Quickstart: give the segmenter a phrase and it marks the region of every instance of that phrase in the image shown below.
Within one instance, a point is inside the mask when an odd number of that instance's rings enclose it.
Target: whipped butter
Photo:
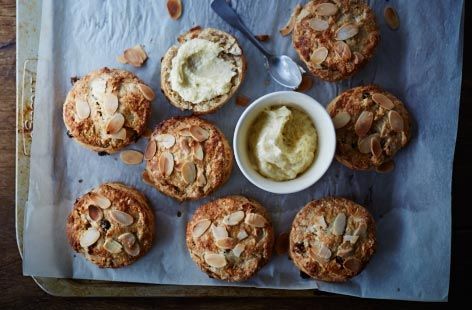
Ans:
[[[184,43],[180,46],[176,55],[172,60],[172,66],[170,74],[170,80],[171,88],[175,91],[186,101],[194,103],[198,103],[209,100],[229,92],[231,88],[231,81],[234,75],[236,75],[236,70],[230,62],[218,57],[223,50],[218,44],[204,39],[195,38]]]
[[[278,181],[292,180],[307,170],[314,160],[317,147],[317,135],[316,130],[311,120],[305,112],[291,107],[283,106],[275,106],[267,109],[259,114],[249,130],[249,144],[248,146],[250,157],[255,167],[260,174],[268,178]]]

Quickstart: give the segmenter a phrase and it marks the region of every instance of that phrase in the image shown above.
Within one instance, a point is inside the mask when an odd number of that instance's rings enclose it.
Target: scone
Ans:
[[[246,61],[242,51],[236,39],[229,34],[217,29],[195,27],[178,37],[179,44],[172,46],[166,53],[161,62],[161,87],[164,94],[174,106],[182,110],[191,110],[196,114],[204,114],[214,112],[231,98],[243,81],[246,70]]]
[[[154,237],[154,214],[143,194],[134,189],[118,183],[105,183],[96,188],[77,199],[71,212],[68,217],[66,226],[67,236],[70,244],[75,251],[84,255],[86,259],[102,268],[117,268],[129,265],[148,252],[152,245]]]
[[[365,208],[347,199],[336,197],[331,197],[309,202],[296,216],[290,232],[289,253],[295,265],[302,271],[314,279],[331,282],[342,282],[359,274],[364,268],[375,251],[376,243],[375,223],[372,217]]]
[[[379,32],[373,12],[364,0],[314,0],[308,2],[297,16],[292,37],[294,47],[311,72],[323,80],[332,81],[342,80],[352,75],[367,63],[372,56],[380,38]]]
[[[354,88],[343,92],[329,103],[327,110],[333,120],[336,131],[337,140],[336,159],[343,164],[352,169],[359,170],[368,170],[373,168],[380,172],[393,168],[393,163],[392,159],[396,153],[408,143],[411,137],[411,122],[409,114],[402,102],[393,95],[374,85],[368,85]]]
[[[111,154],[137,140],[143,133],[151,112],[151,102],[154,98],[154,94],[151,88],[145,84],[136,76],[130,72],[106,67],[92,72],[75,82],[68,94],[63,107],[63,118],[69,136],[82,145],[94,151]]]
[[[272,226],[267,211],[257,202],[242,196],[228,196],[208,203],[197,209],[191,220],[187,223],[186,237],[187,247],[194,262],[210,277],[231,282],[238,281],[243,281],[251,277],[268,262],[271,256],[274,242],[274,235]]]
[[[214,124],[195,116],[173,117],[158,124],[150,138],[144,157],[147,161],[146,168],[143,178],[155,186],[159,191],[180,201],[198,199],[208,195],[227,181],[232,170],[233,162],[233,157],[231,148],[223,133]]]

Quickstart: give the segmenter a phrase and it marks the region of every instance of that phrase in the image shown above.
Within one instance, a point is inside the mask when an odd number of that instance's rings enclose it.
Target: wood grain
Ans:
[[[317,308],[322,309],[342,308],[347,309],[364,309],[381,308],[388,309],[439,308],[442,304],[417,303],[371,300],[326,294],[322,297],[313,295],[313,298],[293,299],[222,298],[216,299],[205,298],[191,299],[150,299],[139,298],[115,299],[93,298],[88,299],[70,298],[55,298],[44,293],[31,278],[22,276],[21,263],[16,244],[14,211],[15,203],[15,98],[15,0],[0,0],[0,154],[0,254],[0,309],[67,309],[71,308],[90,309],[148,309],[152,308],[171,309],[183,308],[192,309],[218,309],[227,308],[264,309],[268,308],[293,309]],[[472,262],[468,248],[472,241],[471,209],[468,188],[472,164],[470,160],[472,156],[472,85],[472,68],[470,59],[466,56],[464,60],[460,120],[454,167],[453,190],[453,234],[450,300],[455,301],[468,297],[469,291],[466,283],[471,279]],[[466,0],[466,23],[470,24],[472,2]],[[464,55],[470,55],[471,48],[466,46]],[[465,37],[471,34],[465,26]]]

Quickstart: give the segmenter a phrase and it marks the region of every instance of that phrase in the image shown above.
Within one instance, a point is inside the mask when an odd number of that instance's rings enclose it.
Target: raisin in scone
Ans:
[[[68,135],[80,144],[91,150],[98,152],[113,153],[137,140],[143,133],[151,113],[151,102],[154,98],[154,93],[151,88],[142,82],[137,76],[130,72],[117,69],[111,69],[106,67],[92,72],[75,82],[68,94],[63,107],[63,117],[65,125],[68,131]]]
[[[352,75],[367,63],[373,55],[380,38],[379,32],[373,12],[364,0],[312,0],[305,5],[296,18],[292,38],[294,47],[311,72],[320,78],[329,81],[335,81],[344,79]]]
[[[196,114],[204,114],[214,112],[231,98],[243,81],[246,70],[246,61],[243,53],[236,39],[229,34],[217,29],[209,28],[203,29],[197,26],[178,37],[179,43],[171,47],[164,56],[161,62],[161,87],[164,94],[172,105],[182,110],[191,110]]]
[[[290,234],[289,253],[295,265],[302,271],[314,279],[331,282],[342,282],[359,274],[366,265],[375,251],[376,243],[375,223],[372,217],[365,208],[347,199],[336,197],[330,197],[310,202],[297,214],[293,222]]]
[[[174,117],[159,123],[150,138],[145,153],[145,158],[147,162],[143,177],[148,182],[155,186],[159,191],[180,201],[198,199],[207,196],[227,181],[232,170],[233,162],[233,157],[231,148],[223,133],[214,124],[195,116]]]
[[[154,214],[143,194],[134,189],[118,183],[105,183],[96,188],[77,199],[71,212],[68,217],[66,227],[67,237],[72,248],[77,252],[82,254],[88,260],[102,268],[117,268],[129,265],[148,252],[152,245],[154,237]]]
[[[336,159],[343,164],[352,169],[359,170],[368,170],[373,168],[379,172],[384,172],[393,168],[393,156],[411,140],[411,120],[408,112],[403,103],[395,96],[374,85],[360,86],[343,92],[329,103],[327,110],[333,120],[336,131],[337,140]]]
[[[251,277],[268,262],[272,254],[274,239],[273,229],[267,211],[257,202],[242,196],[228,196],[208,203],[197,209],[191,220],[187,223],[186,240],[188,249],[193,260],[209,277],[232,282],[237,281],[243,281]]]

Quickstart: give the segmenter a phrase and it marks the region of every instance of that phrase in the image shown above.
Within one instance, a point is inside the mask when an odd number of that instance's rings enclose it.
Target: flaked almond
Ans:
[[[314,224],[317,230],[321,229],[325,229],[327,228],[327,224],[323,215],[319,216],[318,215],[315,219],[315,224]]]
[[[250,101],[250,98],[246,96],[242,95],[238,95],[236,98],[236,104],[240,106],[244,107],[248,105]]]
[[[256,213],[247,213],[246,217],[245,218],[245,223],[252,226],[257,227],[263,227],[266,225],[267,221],[264,217]]]
[[[191,184],[195,181],[196,177],[196,167],[194,163],[189,161],[184,163],[183,163],[181,171],[183,179],[187,184]]]
[[[103,217],[103,213],[102,209],[94,205],[89,205],[88,208],[88,215],[89,219],[96,222],[101,220]]]
[[[341,111],[336,114],[336,116],[332,119],[335,129],[339,129],[344,127],[350,122],[351,116],[348,112],[345,111]]]
[[[338,213],[333,223],[332,232],[334,235],[339,236],[343,235],[346,225],[346,215],[343,213]]]
[[[300,84],[297,88],[296,91],[303,92],[308,91],[312,88],[313,84],[313,79],[312,75],[308,73],[304,73],[302,76],[302,79]]]
[[[159,158],[158,165],[160,173],[164,176],[167,177],[171,175],[174,169],[174,160],[173,155],[169,152],[166,151],[161,154]]]
[[[289,245],[289,233],[285,232],[283,233],[281,233],[277,238],[275,244],[275,250],[277,254],[281,255],[287,253]]]
[[[192,146],[192,150],[194,158],[195,159],[199,160],[203,160],[204,156],[203,148],[202,147],[200,143],[194,143]]]
[[[245,215],[243,211],[237,211],[228,215],[223,218],[223,223],[227,225],[232,226],[239,224],[244,218]]]
[[[335,36],[336,40],[346,40],[351,38],[358,34],[359,30],[359,29],[356,25],[351,23],[347,23],[342,26],[336,31]]]
[[[190,135],[197,141],[200,142],[202,142],[208,139],[209,137],[209,133],[207,130],[195,125],[194,125],[189,128]]]
[[[122,234],[117,238],[120,243],[124,246],[127,247],[131,247],[135,244],[136,240],[136,238],[134,234],[127,232]]]
[[[136,165],[141,163],[143,159],[143,155],[141,152],[134,150],[125,150],[120,153],[120,158],[122,162],[128,165]]]
[[[389,161],[384,163],[377,167],[376,168],[376,172],[383,173],[387,173],[391,172],[394,168],[395,166],[393,160],[391,160]]]
[[[106,197],[100,194],[95,192],[91,192],[89,195],[90,202],[95,205],[103,209],[106,209],[110,207],[111,205],[111,201]]]
[[[121,55],[117,56],[116,59],[119,63],[126,64],[128,63],[126,59],[122,53]]]
[[[367,226],[366,224],[361,222],[358,226],[353,233],[354,236],[361,236],[365,235],[365,234],[367,230]]]
[[[236,240],[232,238],[228,237],[226,238],[220,239],[215,242],[215,243],[218,248],[228,250],[226,249],[231,249],[235,246],[236,242]]]
[[[115,254],[121,252],[122,248],[122,245],[118,242],[112,239],[113,238],[107,238],[102,247],[110,253]]]
[[[205,262],[212,267],[217,268],[221,268],[225,266],[227,264],[225,256],[222,254],[209,253],[205,253],[204,256]]]
[[[115,94],[111,93],[107,93],[103,94],[102,98],[104,110],[108,115],[112,115],[117,111],[119,102],[118,103],[118,98]]]
[[[318,251],[317,255],[321,258],[325,260],[329,260],[332,254],[330,249],[326,246],[323,244],[321,244]]]
[[[328,49],[325,47],[319,47],[313,51],[310,57],[310,61],[316,65],[318,65],[324,62],[328,55]]]
[[[360,115],[355,124],[355,131],[358,136],[361,137],[365,136],[369,131],[371,128],[373,121],[373,113],[369,111],[363,111]]]
[[[339,246],[338,246],[337,250],[336,255],[344,258],[352,252],[353,248],[351,244],[351,243],[344,242]]]
[[[174,136],[170,134],[158,134],[157,136],[156,134],[155,140],[158,142],[159,146],[163,147],[167,149],[171,148],[175,144],[176,140]]]
[[[82,234],[79,241],[81,246],[81,247],[86,248],[94,244],[100,237],[100,233],[96,228],[90,227]]]
[[[400,23],[398,15],[396,11],[393,7],[387,6],[384,10],[384,17],[389,27],[393,30],[395,30],[399,28]]]
[[[247,232],[244,229],[240,228],[242,229],[238,232],[237,237],[238,240],[243,240],[248,237],[248,236]]]
[[[311,15],[311,12],[308,10],[304,8],[303,8],[296,17],[296,21],[299,22],[301,21],[308,16]]]
[[[382,152],[382,148],[380,142],[380,138],[377,136],[376,136],[372,138],[370,142],[370,148],[371,152],[374,156],[374,157],[378,158],[381,156]]]
[[[237,257],[241,257],[240,256],[244,250],[245,249],[245,245],[244,245],[240,243],[236,245],[232,250],[233,254]]]
[[[111,219],[122,226],[127,226],[131,225],[134,221],[133,217],[129,214],[125,212],[117,210],[112,210],[110,213]]]
[[[362,54],[358,52],[355,52],[353,53],[354,57],[354,64],[359,64],[364,60],[364,56]]]
[[[189,145],[189,139],[185,138],[182,138],[180,142],[180,148],[183,154],[186,155],[190,154],[192,150],[190,146]]]
[[[297,16],[300,12],[302,10],[302,6],[299,4],[297,4],[294,8],[288,21],[286,25],[278,31],[280,32],[282,36],[286,36],[291,33],[294,27]]]
[[[220,240],[228,237],[228,233],[225,227],[221,226],[216,226],[212,225],[212,234],[215,240]]]
[[[150,101],[154,100],[155,96],[155,94],[153,90],[148,86],[144,84],[140,83],[142,84],[138,84],[138,88],[145,98],[146,99],[149,101]]]
[[[201,236],[207,231],[211,224],[211,221],[208,219],[204,219],[199,221],[194,225],[192,232],[192,234],[193,238],[197,238]]]
[[[374,137],[378,137],[378,136],[377,132],[376,134],[372,134],[363,138],[360,138],[358,142],[358,148],[361,153],[365,154],[369,154],[371,151],[371,141]]]
[[[338,41],[334,44],[334,48],[339,57],[346,61],[350,59],[352,55],[348,44],[343,41]]]
[[[327,29],[328,29],[329,25],[328,21],[317,18],[313,18],[309,20],[308,23],[311,28],[316,31],[323,31]]]
[[[116,113],[109,119],[106,125],[106,130],[107,134],[115,134],[119,132],[122,129],[125,122],[125,120],[124,116],[120,113]]]
[[[150,160],[153,158],[157,151],[157,144],[155,140],[153,139],[151,139],[147,145],[144,154],[144,159],[146,160]]]
[[[266,34],[261,34],[263,35],[255,35],[256,39],[260,41],[261,42],[265,42],[269,40],[270,38],[270,36]]]
[[[135,67],[141,67],[144,62],[146,61],[147,57],[147,55],[141,45],[136,45],[136,46],[129,48],[125,50],[123,55],[124,59],[126,59],[127,63],[132,65]]]
[[[178,133],[180,136],[187,137],[192,137],[192,135],[190,133],[189,129],[185,128],[187,129],[182,129],[178,131]]]
[[[316,15],[323,16],[330,16],[335,15],[338,9],[338,8],[335,4],[331,3],[322,3],[317,5],[316,5],[314,9]]]
[[[344,235],[343,238],[343,242],[348,242],[352,244],[355,244],[357,241],[359,237],[358,235]]]
[[[403,130],[401,133],[401,145],[402,147],[406,145],[408,143],[408,139],[405,132]]]
[[[203,173],[199,173],[197,176],[196,181],[198,186],[202,187],[202,186],[206,185],[207,181],[206,178]]]
[[[150,178],[148,173],[146,172],[148,171],[144,171],[142,174],[142,181],[148,185],[153,186],[154,186],[154,184],[152,180]]]
[[[360,260],[351,257],[351,258],[346,259],[343,264],[345,268],[349,269],[350,271],[354,273],[358,273],[361,270],[362,264]]]
[[[88,102],[80,99],[77,99],[75,103],[76,113],[79,120],[83,120],[88,118],[90,116],[91,110],[89,105]]]
[[[181,0],[167,0],[167,9],[169,14],[171,18],[175,20],[179,19],[182,13],[182,4]]]
[[[388,114],[388,118],[390,126],[394,131],[399,132],[403,131],[404,127],[404,123],[403,119],[399,113],[393,110],[390,110]]]
[[[394,104],[388,97],[383,94],[379,93],[376,93],[372,95],[372,100],[379,105],[384,108],[390,110],[394,108]]]
[[[121,128],[117,133],[109,135],[112,139],[125,140],[127,136],[127,132],[125,128]]]
[[[131,256],[138,256],[140,252],[140,248],[139,243],[135,243],[133,246],[129,247],[124,245],[123,247],[126,253]]]

